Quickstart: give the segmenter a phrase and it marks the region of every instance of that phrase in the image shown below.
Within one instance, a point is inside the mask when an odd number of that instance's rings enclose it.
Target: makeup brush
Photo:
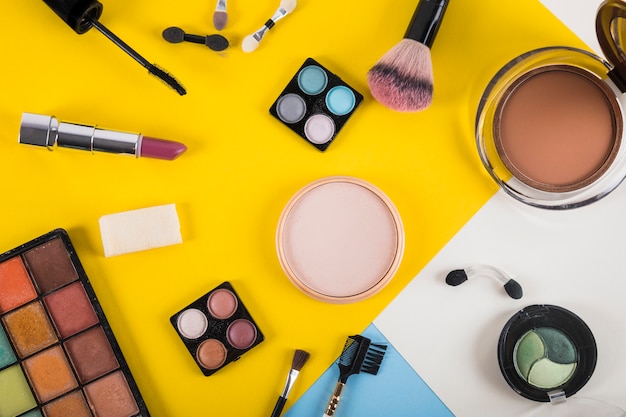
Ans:
[[[358,335],[348,336],[338,363],[340,374],[338,381],[328,403],[323,417],[332,417],[335,413],[341,398],[342,393],[349,376],[365,372],[373,375],[377,374],[386,351],[386,345],[371,343],[371,339]]]
[[[156,65],[149,62],[102,24],[99,20],[103,10],[103,5],[96,0],[43,0],[49,7],[78,34],[83,34],[93,27],[95,28],[130,56],[147,69],[150,74],[154,75],[176,91],[181,95],[187,94],[185,88],[171,75]]]
[[[293,357],[291,369],[289,373],[282,393],[278,400],[270,417],[276,417],[280,416],[286,402],[288,396],[298,376],[300,371],[311,355],[307,352],[302,350],[296,350]]]
[[[243,51],[248,53],[257,49],[266,32],[274,26],[277,21],[281,19],[294,10],[297,4],[297,0],[282,0],[279,7],[271,18],[258,30],[252,34],[245,37],[242,42],[242,47]]]
[[[372,96],[383,105],[393,110],[403,112],[413,112],[426,109],[431,105],[433,96],[433,74],[430,50],[443,18],[449,0],[420,0],[403,39],[390,50],[368,71],[367,80]]]
[[[228,17],[226,10],[226,6],[227,2],[226,0],[218,0],[215,11],[213,15],[213,21],[214,27],[218,30],[222,30],[226,25]]]
[[[222,51],[228,48],[230,42],[223,36],[218,34],[206,35],[205,36],[188,34],[182,29],[178,27],[173,26],[165,29],[162,33],[162,37],[167,41],[171,43],[180,43],[185,41],[193,43],[202,44],[214,51]]]
[[[461,269],[454,270],[449,272],[446,277],[446,283],[451,286],[457,286],[468,280],[469,277],[482,276],[487,276],[495,279],[504,284],[503,286],[507,294],[514,299],[520,299],[523,295],[523,291],[521,285],[506,273],[500,269],[489,265],[477,265]]]

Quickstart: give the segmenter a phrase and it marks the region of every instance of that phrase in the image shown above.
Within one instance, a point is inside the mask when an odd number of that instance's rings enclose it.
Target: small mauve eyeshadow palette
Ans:
[[[245,353],[263,341],[264,337],[232,286],[229,282],[224,282],[171,317],[170,321],[202,372],[207,376],[211,375],[228,364],[238,359]]]
[[[57,229],[0,255],[0,417],[149,417],[149,413],[113,333],[66,231]]]
[[[307,58],[303,64],[270,108],[270,113],[288,127],[320,151],[325,151],[363,100],[363,96],[318,62],[312,58]]]

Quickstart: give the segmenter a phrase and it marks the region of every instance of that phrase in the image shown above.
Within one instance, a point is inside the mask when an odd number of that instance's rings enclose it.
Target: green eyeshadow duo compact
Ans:
[[[553,406],[533,416],[568,416],[621,417],[626,416],[626,411],[599,401],[578,399],[567,401],[587,383],[595,369],[598,355],[596,341],[590,329],[582,319],[572,312],[561,307],[550,305],[531,305],[515,313],[504,326],[499,339],[497,352],[500,369],[506,381],[515,392],[531,400],[551,403],[559,406],[556,410]]]

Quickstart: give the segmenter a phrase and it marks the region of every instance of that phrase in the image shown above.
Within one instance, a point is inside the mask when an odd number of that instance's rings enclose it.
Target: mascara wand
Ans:
[[[372,343],[370,339],[359,335],[348,336],[339,360],[338,365],[340,371],[340,375],[325,411],[323,417],[333,417],[339,404],[342,394],[344,388],[349,376],[365,372],[374,375],[378,373],[381,364],[386,351],[387,345]]]
[[[171,75],[156,65],[148,61],[108,29],[98,20],[102,13],[103,9],[103,5],[96,0],[85,1],[77,0],[43,0],[49,7],[78,34],[83,34],[93,27],[95,28],[130,56],[147,69],[149,73],[157,77],[181,95],[185,95],[187,90]]]

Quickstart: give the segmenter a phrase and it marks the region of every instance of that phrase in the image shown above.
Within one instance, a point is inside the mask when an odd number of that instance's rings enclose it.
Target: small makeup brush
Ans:
[[[274,26],[276,22],[284,17],[295,9],[297,4],[297,0],[282,0],[279,7],[271,18],[258,30],[252,34],[245,37],[242,42],[242,48],[244,52],[251,52],[257,49],[266,32]]]
[[[431,48],[445,13],[449,0],[420,0],[414,13],[403,39],[390,50],[368,71],[367,80],[372,96],[383,105],[393,110],[403,112],[413,112],[426,109],[431,105],[433,96],[433,75],[431,55]]]
[[[83,34],[93,27],[95,28],[130,56],[147,69],[149,73],[157,77],[181,95],[187,94],[185,88],[171,75],[162,69],[148,61],[98,21],[103,11],[103,5],[96,0],[43,0],[49,7],[78,34]]]
[[[228,17],[226,10],[226,6],[227,2],[226,0],[218,0],[215,11],[213,15],[213,21],[214,27],[218,30],[223,30],[227,23]]]
[[[502,283],[507,294],[514,299],[520,299],[523,295],[523,291],[521,285],[506,273],[500,269],[489,265],[476,265],[461,269],[453,270],[448,273],[446,277],[446,283],[451,286],[457,286],[468,280],[469,277],[481,276],[485,276],[493,278]]]
[[[323,417],[332,417],[335,413],[341,398],[342,393],[349,376],[365,372],[373,375],[377,374],[386,351],[386,345],[371,343],[371,339],[358,335],[348,336],[338,363],[340,374],[338,381],[328,403]]]
[[[278,400],[270,417],[277,417],[281,414],[289,394],[298,376],[300,371],[311,355],[307,352],[299,349],[295,351],[292,361],[291,369],[289,373],[282,393]]]
[[[205,36],[188,34],[182,29],[178,27],[173,26],[165,29],[162,33],[162,37],[167,41],[171,43],[180,43],[185,41],[204,45],[214,51],[222,51],[228,48],[230,42],[223,36],[218,34],[206,35]]]

